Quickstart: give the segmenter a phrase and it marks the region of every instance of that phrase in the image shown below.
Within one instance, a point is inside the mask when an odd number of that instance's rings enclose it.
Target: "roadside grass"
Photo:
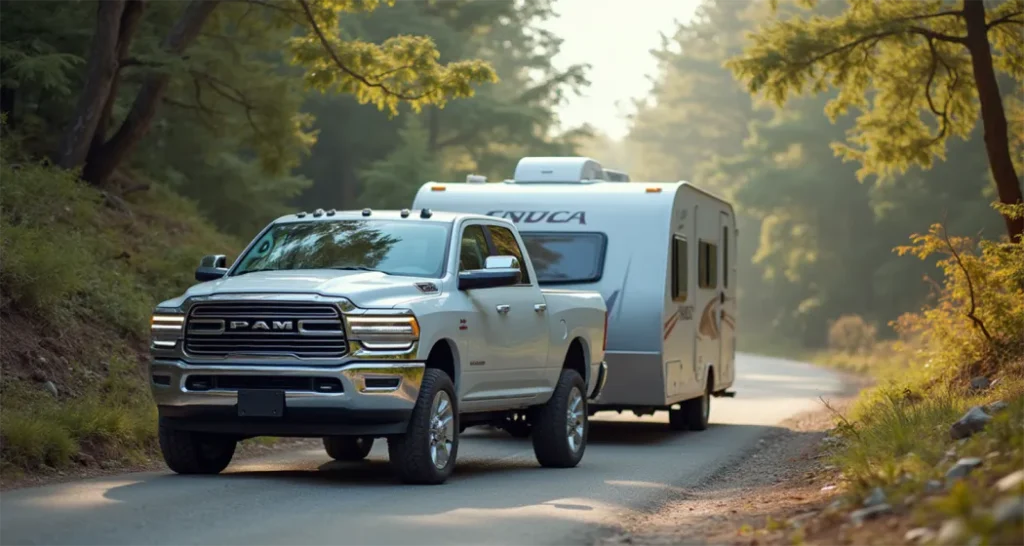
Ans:
[[[1024,531],[1024,517],[1006,518],[997,525],[995,506],[1024,496],[1024,486],[1001,492],[993,485],[1006,475],[1024,468],[1024,302],[1024,246],[948,237],[939,225],[926,234],[913,236],[914,245],[899,250],[923,258],[935,252],[947,254],[939,264],[946,276],[937,300],[917,313],[907,313],[893,324],[901,340],[877,343],[862,321],[846,319],[835,339],[856,341],[814,358],[823,365],[868,375],[877,380],[876,386],[864,391],[847,415],[838,415],[828,456],[841,473],[843,495],[847,508],[827,510],[832,516],[863,507],[875,488],[881,488],[891,512],[936,533],[945,525],[945,540],[957,544],[1020,544]],[[976,405],[992,417],[982,430],[961,440],[953,440],[950,427]],[[947,472],[963,457],[978,457],[982,462],[964,477],[947,477]],[[903,541],[883,534],[882,542]],[[1003,401],[1005,410],[989,406]]]
[[[218,232],[202,218],[194,205],[153,182],[148,190],[118,197],[115,188],[105,192],[82,183],[71,173],[26,158],[17,151],[17,140],[6,133],[0,153],[0,179],[4,180],[0,200],[0,353],[0,470],[4,475],[66,465],[143,460],[154,451],[156,416],[144,377],[149,315],[155,303],[177,294],[193,282],[191,274],[203,253],[229,253],[240,247],[239,242]]]

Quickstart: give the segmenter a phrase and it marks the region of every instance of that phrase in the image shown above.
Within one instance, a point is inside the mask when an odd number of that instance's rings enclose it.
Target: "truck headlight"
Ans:
[[[359,341],[366,349],[375,350],[402,350],[411,348],[419,338],[420,330],[418,323],[415,317],[407,315],[396,316],[380,315],[361,315],[357,316],[346,316],[347,327],[351,338]]]
[[[151,342],[154,347],[167,348],[173,348],[181,336],[184,324],[184,315],[164,312],[159,310],[151,316]]]

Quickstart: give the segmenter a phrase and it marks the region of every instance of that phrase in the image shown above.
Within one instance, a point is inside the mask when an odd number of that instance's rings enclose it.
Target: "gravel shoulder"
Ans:
[[[796,533],[803,542],[803,524],[823,514],[835,495],[838,471],[828,463],[820,453],[826,431],[833,426],[833,412],[822,405],[821,409],[803,413],[785,421],[758,442],[758,447],[737,463],[723,468],[703,483],[669,500],[653,512],[628,517],[595,542],[600,546],[619,544],[664,545],[673,544],[793,544]],[[848,395],[828,401],[835,410],[844,411],[854,399]],[[838,536],[820,537],[823,543],[834,543]]]

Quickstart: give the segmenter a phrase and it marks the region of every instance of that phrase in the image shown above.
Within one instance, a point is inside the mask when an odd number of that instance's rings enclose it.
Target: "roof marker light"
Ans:
[[[401,217],[404,218],[408,218],[410,214],[410,210],[408,209],[402,209],[400,212]]]
[[[336,210],[332,208],[333,209],[329,209],[326,213],[327,216],[333,216],[336,214]]]
[[[426,219],[430,218],[433,214],[431,210],[427,208],[425,208],[421,210],[420,217]]]
[[[431,191],[445,191],[446,187],[442,185],[436,185],[431,187]]]
[[[305,211],[296,213],[296,216],[299,218],[303,218],[308,215],[307,214]]]
[[[362,216],[364,217],[368,217],[370,216],[372,212],[370,208],[364,208],[362,211]]]
[[[325,212],[323,209],[318,208],[313,212],[313,216],[316,217],[324,216]]]
[[[662,188],[654,187],[649,187],[647,188],[646,189],[646,193],[660,193],[662,192]]]

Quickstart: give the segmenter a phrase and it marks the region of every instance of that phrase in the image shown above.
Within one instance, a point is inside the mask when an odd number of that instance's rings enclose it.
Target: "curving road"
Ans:
[[[651,506],[667,494],[696,484],[715,470],[745,455],[773,425],[795,414],[820,407],[817,396],[838,394],[844,389],[840,377],[809,365],[751,355],[738,355],[736,399],[712,399],[712,426],[704,432],[673,433],[667,429],[667,414],[641,418],[614,414],[594,416],[588,449],[580,466],[569,470],[541,469],[535,461],[529,440],[516,440],[498,431],[470,429],[463,435],[456,472],[446,485],[431,487],[402,486],[394,482],[386,462],[386,445],[378,440],[368,462],[353,464],[332,462],[320,449],[288,452],[234,464],[221,476],[179,476],[164,472],[130,474],[58,485],[4,492],[0,498],[0,544],[168,544],[260,545],[265,544],[552,544],[585,543],[599,530],[625,514]]]

